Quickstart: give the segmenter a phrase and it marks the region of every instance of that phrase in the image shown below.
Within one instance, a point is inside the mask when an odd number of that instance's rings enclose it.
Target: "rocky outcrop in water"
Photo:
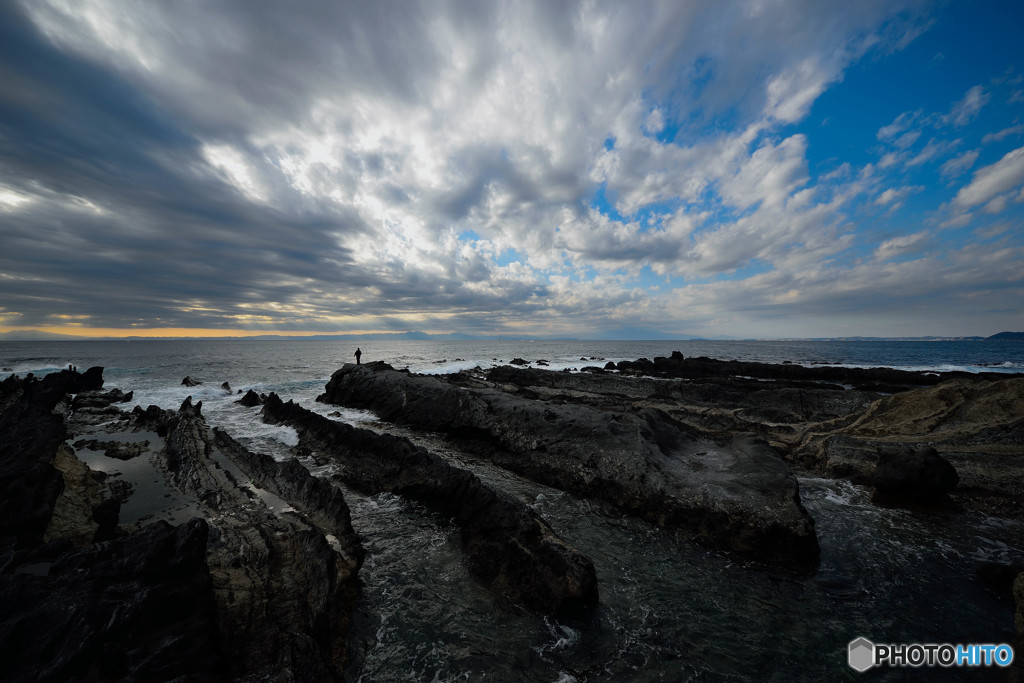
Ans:
[[[800,503],[798,483],[783,460],[762,438],[749,434],[717,436],[673,420],[665,411],[645,407],[635,412],[588,406],[585,402],[505,390],[501,385],[463,375],[446,379],[401,373],[382,363],[362,366],[348,364],[334,374],[319,401],[372,410],[386,420],[446,434],[461,446],[527,478],[586,497],[607,501],[626,512],[687,533],[694,540],[715,547],[738,551],[767,560],[813,564],[819,554],[813,521]]]
[[[247,407],[253,407],[262,405],[264,397],[254,391],[255,390],[250,389],[236,402]]]
[[[125,396],[119,392],[101,393],[102,369],[84,372],[64,371],[39,380],[10,378],[0,383],[0,600],[0,655],[6,680],[338,680],[344,673],[348,616],[356,599],[356,574],[363,555],[340,492],[327,482],[316,481],[294,461],[277,465],[248,452],[225,435],[214,441],[203,419],[200,405],[186,400],[178,412],[155,408],[110,412]],[[166,479],[168,489],[190,501],[184,509],[196,517],[175,525],[162,520],[120,524],[120,504],[138,494],[115,473],[91,471],[64,440],[77,437],[80,449],[103,455],[137,445],[136,459],[151,463],[148,478]],[[295,506],[308,514],[286,510],[288,503],[251,484],[230,456],[239,457],[271,489],[296,499]],[[136,429],[154,434],[134,436]]]
[[[413,499],[451,518],[459,526],[470,571],[490,588],[533,610],[545,613],[571,613],[597,601],[596,573],[590,560],[558,537],[529,507],[507,494],[484,485],[475,475],[452,465],[403,438],[378,434],[325,418],[290,402],[284,404],[276,394],[269,394],[263,406],[264,420],[294,427],[299,433],[301,450],[320,459],[329,459],[341,466],[340,479],[369,495],[386,490]]]
[[[222,429],[215,428],[213,432],[216,445],[228,456],[257,487],[268,490],[295,506],[326,534],[330,534],[351,567],[358,569],[364,558],[364,551],[352,527],[350,512],[341,490],[326,480],[313,476],[295,457],[280,463],[268,455],[255,453],[245,448]]]
[[[201,416],[199,405],[186,400],[179,411],[169,417],[166,444],[166,467],[173,486],[199,500],[205,516],[214,521],[207,553],[219,626],[219,638],[232,678],[275,677],[303,670],[314,681],[339,676],[344,664],[344,632],[355,597],[355,578],[362,555],[351,527],[339,519],[330,531],[342,533],[341,546],[350,548],[350,557],[335,552],[321,530],[301,515],[273,512],[239,478],[242,474],[216,445]]]
[[[718,360],[705,357],[685,357],[677,350],[669,357],[656,357],[653,361],[643,358],[633,361],[625,361],[615,364],[609,363],[606,369],[615,369],[624,374],[656,377],[693,379],[714,377],[723,378],[746,377],[775,380],[826,382],[845,385],[864,391],[896,392],[916,387],[931,386],[950,379],[982,379],[995,380],[1003,377],[998,373],[984,373],[980,375],[961,371],[947,372],[919,372],[880,367],[872,368],[862,368],[833,365],[804,366],[790,363],[768,363]]]

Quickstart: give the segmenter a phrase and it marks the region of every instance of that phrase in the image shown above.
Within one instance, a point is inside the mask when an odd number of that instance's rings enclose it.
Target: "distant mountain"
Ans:
[[[1024,332],[1011,332],[1008,331],[995,334],[987,338],[989,340],[1024,340]]]

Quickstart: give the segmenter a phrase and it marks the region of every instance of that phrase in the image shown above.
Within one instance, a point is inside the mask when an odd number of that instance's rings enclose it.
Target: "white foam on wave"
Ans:
[[[58,372],[62,370],[66,370],[69,366],[73,365],[73,361],[63,362],[49,360],[51,361],[27,361],[12,363],[0,363],[4,369],[2,373],[5,378],[11,374],[23,377],[30,373],[36,376],[42,376],[54,372]],[[87,368],[79,368],[81,372]]]

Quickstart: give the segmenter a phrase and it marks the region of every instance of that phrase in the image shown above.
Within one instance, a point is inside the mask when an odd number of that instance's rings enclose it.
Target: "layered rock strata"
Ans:
[[[388,491],[407,497],[450,517],[459,527],[470,572],[493,590],[530,609],[544,613],[572,614],[598,600],[596,571],[588,558],[558,537],[544,521],[526,505],[507,494],[484,485],[475,475],[452,464],[401,437],[379,434],[325,418],[290,401],[284,404],[275,393],[265,399],[262,414],[267,422],[292,426],[300,433],[299,449],[319,459],[329,459],[340,467],[339,477],[351,486],[368,494]]]
[[[807,425],[792,445],[793,458],[830,476],[843,477],[869,485],[876,485],[879,464],[892,449],[913,450],[932,449],[955,469],[959,484],[951,493],[954,500],[965,506],[999,515],[1020,517],[1024,508],[1024,377],[1011,377],[993,381],[982,379],[957,379],[880,398],[865,409],[835,420]]]
[[[814,522],[800,503],[798,483],[785,462],[763,439],[749,433],[719,437],[673,420],[666,412],[648,407],[632,412],[511,392],[492,381],[475,380],[466,375],[445,379],[399,372],[382,363],[359,366],[348,364],[334,373],[319,401],[373,410],[385,420],[445,433],[463,447],[523,476],[586,497],[611,502],[621,510],[664,526],[680,529],[700,543],[765,559],[812,564],[819,554]]]

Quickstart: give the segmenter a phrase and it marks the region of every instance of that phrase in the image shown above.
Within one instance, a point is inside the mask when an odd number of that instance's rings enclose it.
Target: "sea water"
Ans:
[[[695,546],[677,534],[612,512],[607,507],[529,481],[447,448],[442,440],[379,422],[371,413],[314,403],[331,373],[353,357],[356,344],[348,341],[176,341],[0,343],[2,374],[104,366],[105,386],[136,392],[128,405],[176,407],[188,396],[202,401],[207,422],[224,428],[250,448],[284,459],[298,438],[291,428],[262,425],[258,409],[237,405],[238,390],[273,391],[321,413],[364,427],[406,435],[531,505],[562,536],[594,560],[600,586],[600,605],[588,621],[569,623],[527,613],[482,588],[466,571],[457,527],[443,517],[394,494],[366,496],[345,488],[354,523],[368,553],[360,575],[362,587],[350,634],[350,673],[352,680],[525,680],[529,681],[714,680],[831,680],[854,677],[846,662],[846,643],[861,635],[875,642],[1000,643],[1014,638],[1013,609],[1008,596],[988,588],[976,575],[984,563],[1024,564],[1024,529],[1020,523],[978,514],[930,515],[878,508],[862,486],[810,476],[800,477],[802,501],[814,518],[822,552],[818,570],[805,576],[774,570]],[[672,354],[770,362],[820,363],[924,369],[1010,372],[1024,370],[1024,344],[1012,342],[474,342],[360,342],[364,362],[380,360],[418,372],[447,372],[473,366],[489,367],[518,357],[556,369]],[[913,672],[947,680],[988,680],[992,670],[944,669]],[[204,383],[192,388],[180,385],[186,375]],[[901,678],[908,670],[890,670],[880,677]],[[330,466],[312,469],[320,476],[330,476]]]

